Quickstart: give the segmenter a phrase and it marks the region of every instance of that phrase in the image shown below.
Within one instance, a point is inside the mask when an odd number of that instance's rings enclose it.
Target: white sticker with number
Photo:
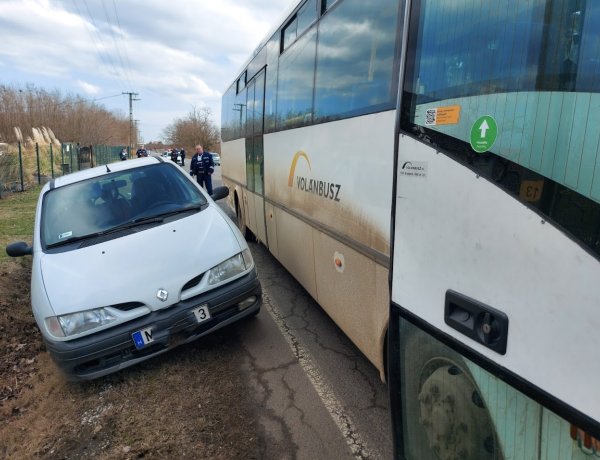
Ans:
[[[198,323],[204,322],[205,321],[211,318],[209,310],[208,305],[203,305],[201,306],[196,308],[192,310],[193,313]]]

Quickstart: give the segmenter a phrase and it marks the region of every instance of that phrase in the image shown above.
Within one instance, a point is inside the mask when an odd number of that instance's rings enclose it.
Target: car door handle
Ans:
[[[506,352],[509,320],[507,315],[503,312],[476,300],[452,290],[447,290],[445,300],[445,306],[444,319],[446,324],[456,330],[500,354],[504,355]]]

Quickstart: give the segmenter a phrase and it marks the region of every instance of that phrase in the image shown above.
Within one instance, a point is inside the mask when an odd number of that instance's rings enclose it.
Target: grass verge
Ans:
[[[30,245],[32,242],[35,212],[37,201],[41,187],[37,186],[24,192],[15,193],[8,195],[4,195],[0,201],[0,266],[5,265],[10,258],[7,255],[5,249],[7,244],[17,241],[25,241]]]

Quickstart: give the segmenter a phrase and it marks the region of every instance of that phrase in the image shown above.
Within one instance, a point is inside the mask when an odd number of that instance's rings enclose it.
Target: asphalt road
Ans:
[[[387,386],[382,383],[376,370],[308,294],[272,256],[263,245],[252,243],[251,248],[263,288],[263,308],[255,320],[240,332],[246,356],[244,367],[255,399],[264,443],[264,457],[276,459],[299,459],[392,458],[392,443]],[[220,167],[216,167],[212,186],[220,185]],[[223,201],[222,207],[233,218],[235,217]]]

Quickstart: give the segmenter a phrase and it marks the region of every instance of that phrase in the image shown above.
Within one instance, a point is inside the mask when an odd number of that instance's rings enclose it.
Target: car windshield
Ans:
[[[147,222],[152,218],[176,214],[179,212],[196,211],[208,204],[206,198],[181,172],[167,164],[158,164],[108,174],[54,189],[48,192],[44,198],[41,222],[41,237],[44,248],[103,233],[132,224]],[[158,219],[153,222],[162,222]]]

